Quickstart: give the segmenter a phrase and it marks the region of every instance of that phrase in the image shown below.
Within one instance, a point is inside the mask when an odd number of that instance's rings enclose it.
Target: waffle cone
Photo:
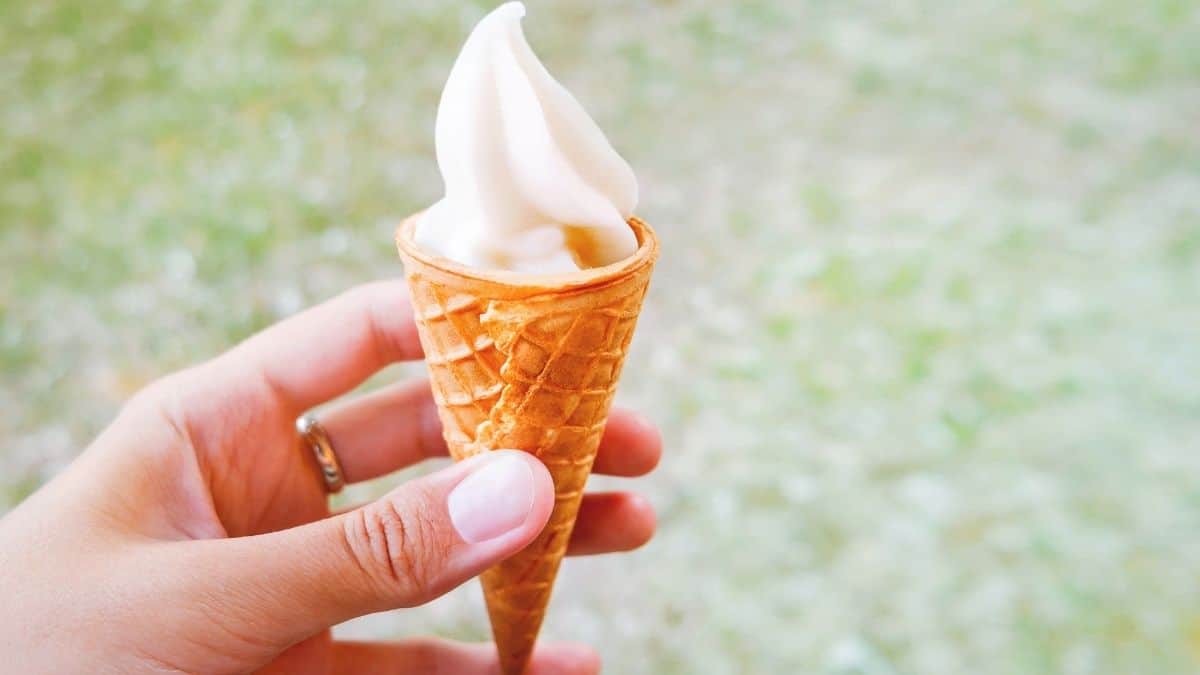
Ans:
[[[640,248],[629,258],[608,266],[559,275],[540,275],[474,269],[422,251],[413,240],[416,215],[401,224],[396,234],[446,442],[456,461],[492,449],[521,449],[535,455],[549,468],[557,498],[547,526],[527,548],[483,573],[481,580],[503,674],[518,675],[524,671],[540,629],[560,562],[564,556],[659,248],[653,231],[638,218],[629,218]]]

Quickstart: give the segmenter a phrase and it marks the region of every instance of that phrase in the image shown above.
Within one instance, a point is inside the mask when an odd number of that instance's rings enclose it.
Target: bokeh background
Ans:
[[[538,2],[530,1],[525,31],[544,62],[579,97],[641,177],[642,215],[660,230],[664,251],[619,397],[662,422],[668,451],[658,474],[640,483],[661,510],[660,536],[637,554],[570,561],[561,577],[545,635],[598,644],[612,673],[1192,673],[1200,669],[1200,7],[1189,0],[1026,0]],[[431,132],[439,91],[463,38],[490,2],[19,1],[0,3],[0,510],[14,505],[77,454],[130,394],[153,377],[216,353],[267,324],[362,281],[400,275],[390,236],[397,220],[441,196]],[[483,640],[488,630],[477,588],[470,585],[428,608],[363,618],[340,630],[345,636],[393,636],[421,632]],[[371,386],[420,373],[411,367],[384,372]],[[384,489],[402,476],[358,489],[354,496]]]

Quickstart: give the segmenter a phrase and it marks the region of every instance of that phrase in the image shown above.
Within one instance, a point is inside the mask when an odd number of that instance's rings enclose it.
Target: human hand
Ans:
[[[0,520],[0,654],[24,673],[245,672],[255,670],[293,674],[498,672],[493,647],[427,639],[385,643],[334,642],[328,627],[359,615],[428,602],[524,547],[544,527],[555,497],[548,472],[533,456],[515,451],[486,453],[396,488],[375,502],[332,515],[315,460],[295,435],[296,416],[352,389],[388,363],[422,357],[403,283],[384,282],[363,286],[275,325],[213,360],[166,377],[140,391],[73,465]],[[349,483],[367,480],[447,452],[427,382],[394,385],[336,405],[320,415]],[[655,514],[645,499],[624,492],[587,495],[568,552],[587,554],[636,549],[653,534]],[[613,411],[593,470],[624,477],[645,474],[657,464],[661,449],[657,430],[632,412]],[[580,645],[540,645],[532,664],[532,673],[591,673],[599,670],[598,656]]]

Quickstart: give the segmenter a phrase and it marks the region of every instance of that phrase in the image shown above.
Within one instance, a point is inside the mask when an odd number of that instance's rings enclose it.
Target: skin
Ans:
[[[359,615],[424,604],[519,550],[536,536],[548,517],[554,498],[549,475],[530,454],[507,451],[529,464],[533,477],[530,515],[514,529],[487,541],[470,544],[457,533],[446,508],[449,493],[486,458],[468,460],[399,486],[375,502],[332,515],[314,460],[296,437],[293,420],[308,409],[335,399],[390,363],[422,357],[403,283],[381,282],[360,287],[275,325],[216,358],[158,380],[132,398],[108,428],[65,471],[0,520],[0,654],[27,673],[237,673],[254,671],[295,674],[380,673],[498,673],[492,645],[469,645],[422,637],[388,644],[332,640],[329,627]],[[320,414],[350,483],[370,479],[447,453],[427,382],[400,384],[334,404]],[[583,555],[634,549],[649,540],[655,527],[654,511],[642,497],[620,491],[585,497],[569,553]],[[656,466],[662,449],[657,429],[631,411],[613,410],[594,471],[619,476],[641,476]],[[599,656],[583,645],[543,644],[533,658],[531,674],[599,672]]]

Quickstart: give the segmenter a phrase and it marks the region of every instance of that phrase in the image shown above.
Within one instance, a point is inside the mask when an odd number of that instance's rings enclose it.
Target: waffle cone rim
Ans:
[[[395,241],[402,259],[420,264],[425,274],[445,284],[460,286],[465,282],[472,284],[483,283],[488,286],[488,295],[498,298],[519,299],[551,292],[561,293],[575,291],[590,290],[617,283],[654,264],[658,256],[658,239],[652,228],[638,217],[632,216],[626,220],[636,236],[638,248],[632,255],[609,265],[560,274],[539,274],[475,268],[427,251],[418,245],[413,237],[416,225],[423,212],[418,212],[402,221],[396,228]]]

